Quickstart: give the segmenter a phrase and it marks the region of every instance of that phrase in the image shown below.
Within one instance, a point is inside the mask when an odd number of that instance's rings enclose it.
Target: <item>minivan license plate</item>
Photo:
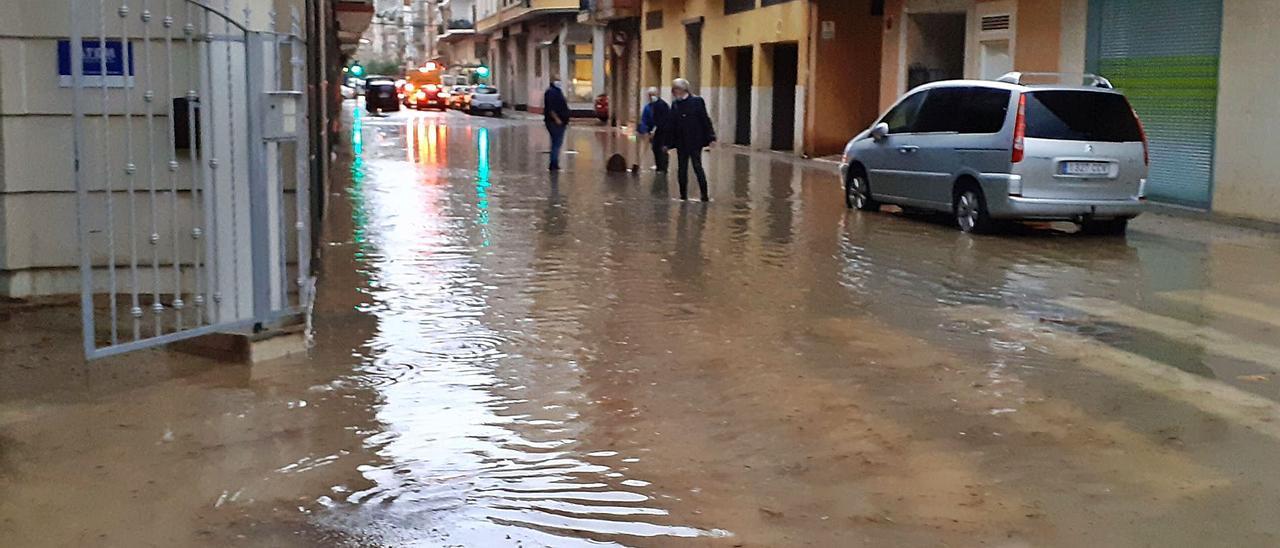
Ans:
[[[1061,165],[1061,173],[1064,175],[1087,176],[1105,176],[1110,174],[1110,164],[1103,162],[1063,162]]]

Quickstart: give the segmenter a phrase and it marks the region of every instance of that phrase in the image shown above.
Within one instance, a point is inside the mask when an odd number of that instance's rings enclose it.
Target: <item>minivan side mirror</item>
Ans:
[[[870,131],[870,135],[875,141],[880,142],[887,138],[889,131],[889,127],[887,123],[881,122],[872,127]]]

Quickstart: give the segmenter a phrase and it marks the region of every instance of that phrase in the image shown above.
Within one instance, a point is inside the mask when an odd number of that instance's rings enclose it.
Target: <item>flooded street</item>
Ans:
[[[547,141],[540,122],[406,112],[377,118],[357,112],[347,120],[351,143],[350,178],[332,188],[315,314],[315,345],[308,356],[253,366],[229,365],[160,350],[82,363],[74,307],[0,309],[0,546],[1004,546],[1278,546],[1280,534],[1280,236],[1153,214],[1134,221],[1127,239],[1085,237],[1046,227],[993,237],[968,236],[935,219],[846,211],[833,168],[783,155],[720,147],[706,157],[712,203],[676,201],[675,176],[604,174],[607,155],[636,145],[591,125],[569,130],[564,173],[545,173]]]

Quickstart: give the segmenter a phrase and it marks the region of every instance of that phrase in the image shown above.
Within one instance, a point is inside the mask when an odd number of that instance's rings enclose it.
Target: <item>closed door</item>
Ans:
[[[1150,144],[1150,168],[1147,192],[1151,199],[1199,208],[1210,207],[1212,188],[1223,0],[1180,0],[1176,3],[1145,0],[1094,0],[1090,11],[1092,35],[1090,66],[1125,93],[1142,121]]]
[[[872,193],[878,196],[886,196],[905,197],[904,192],[910,188],[908,181],[915,154],[920,148],[914,141],[914,126],[927,92],[921,91],[912,94],[900,101],[881,121],[889,126],[889,134],[885,139],[873,144],[864,158],[869,174]]]
[[[794,44],[780,44],[773,47],[772,127],[771,148],[775,150],[792,150],[795,146],[795,109],[798,61],[798,47]]]
[[[737,49],[735,68],[736,73],[735,88],[736,97],[735,102],[736,113],[735,120],[735,143],[741,145],[749,145],[751,140],[751,104],[752,70],[753,57],[752,48],[746,47]]]
[[[949,87],[929,90],[913,126],[912,150],[904,155],[904,170],[909,172],[903,176],[903,196],[913,200],[935,204],[948,204],[951,199],[950,195],[954,174],[958,172],[956,149],[959,144],[958,128],[961,109],[969,87]]]

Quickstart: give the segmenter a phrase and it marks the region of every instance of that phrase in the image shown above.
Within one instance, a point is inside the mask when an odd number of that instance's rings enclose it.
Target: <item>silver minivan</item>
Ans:
[[[884,203],[908,209],[942,211],[953,214],[960,230],[979,233],[994,231],[1002,221],[1075,221],[1086,234],[1123,234],[1129,220],[1143,212],[1148,165],[1147,144],[1142,126],[1126,98],[1103,78],[1086,75],[1094,85],[1027,85],[1022,73],[1011,73],[996,81],[944,81],[920,86],[902,97],[878,122],[846,144],[841,169],[847,207],[875,211]]]

